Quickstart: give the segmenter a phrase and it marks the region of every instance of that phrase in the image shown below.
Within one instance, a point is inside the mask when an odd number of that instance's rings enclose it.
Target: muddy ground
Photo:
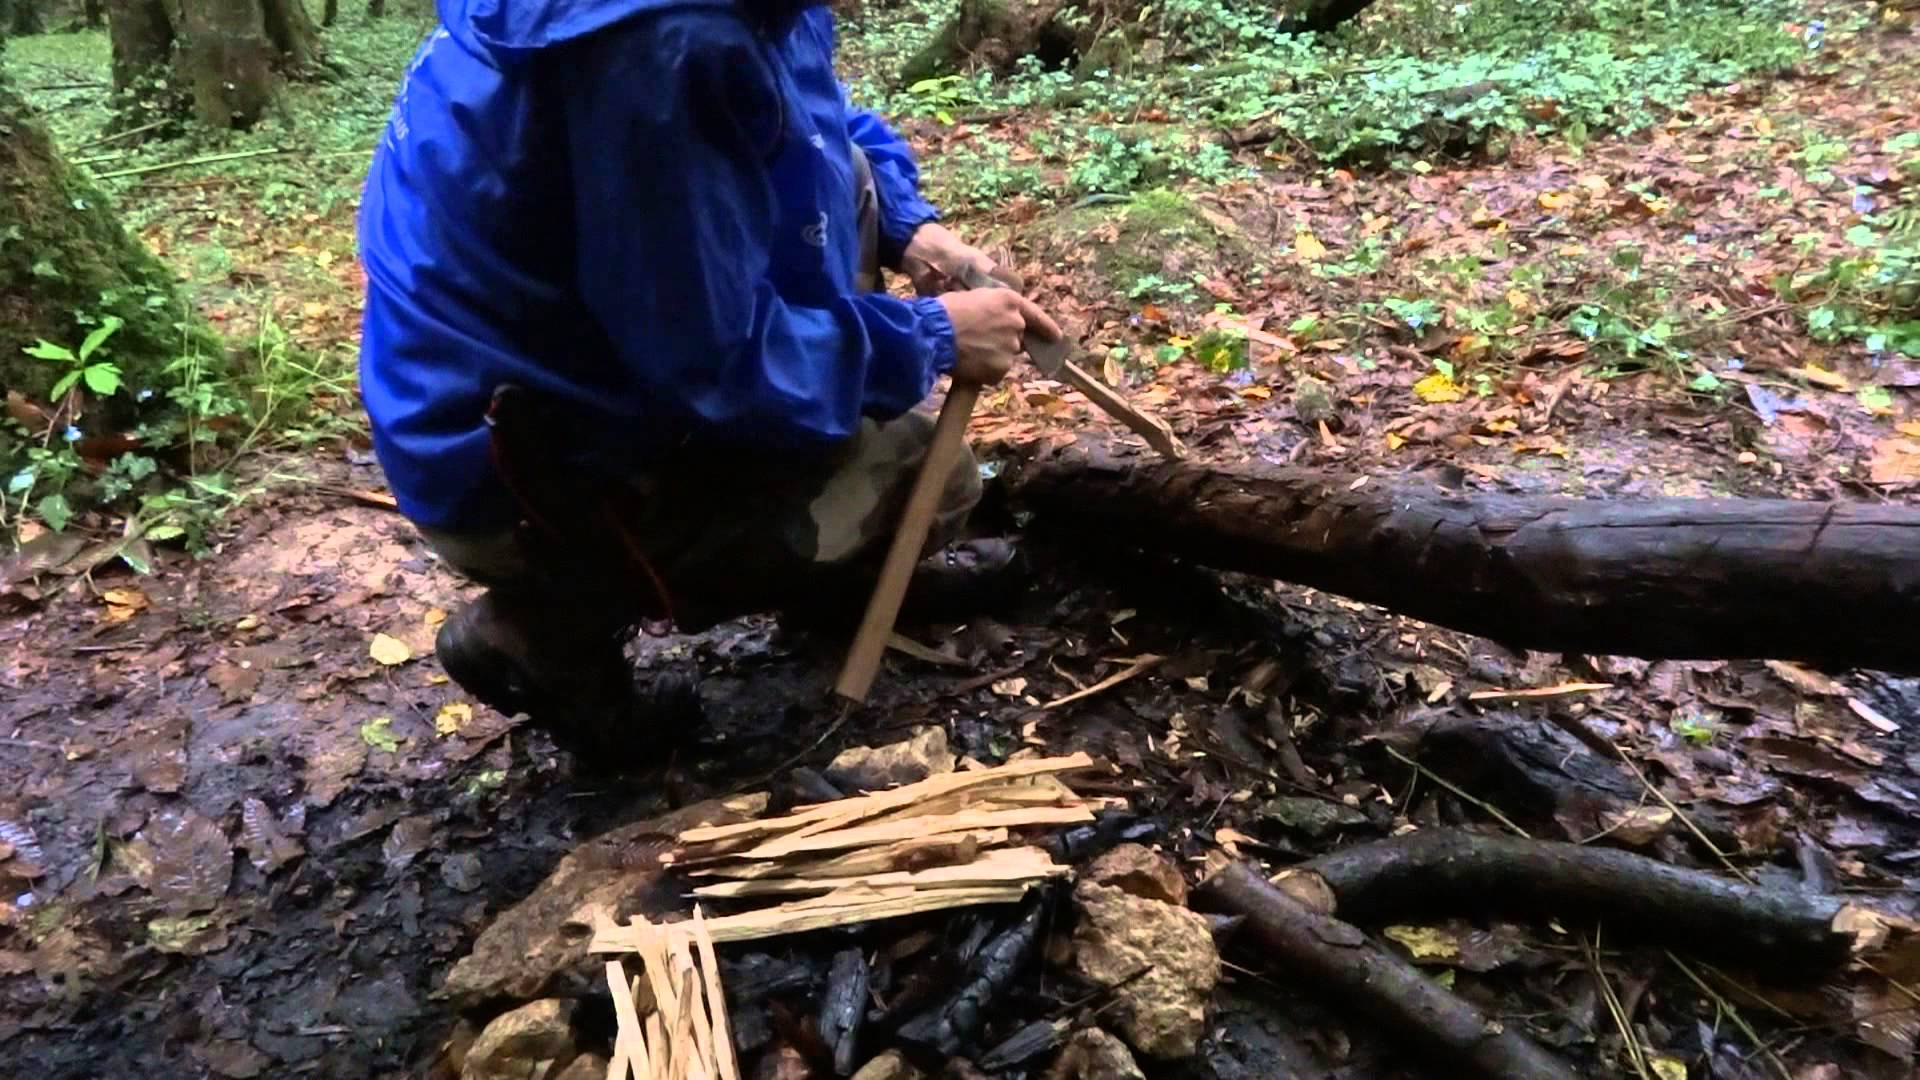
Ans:
[[[1573,720],[1621,747],[1684,813],[1710,823],[1736,863],[1762,879],[1910,905],[1920,865],[1920,680],[1760,663],[1530,655],[1291,587],[1220,577],[1138,552],[1034,547],[1042,581],[1027,597],[964,623],[910,629],[965,659],[956,670],[895,658],[874,707],[835,729],[824,691],[844,640],[755,620],[637,645],[647,666],[698,669],[708,724],[693,733],[634,731],[636,770],[619,777],[585,773],[538,732],[468,704],[431,658],[433,628],[468,594],[394,513],[358,496],[381,487],[361,448],[346,440],[271,466],[309,481],[252,502],[204,559],[162,551],[146,577],[71,546],[11,570],[0,617],[0,1061],[18,1076],[399,1077],[425,1074],[457,1018],[435,989],[493,915],[527,893],[583,837],[717,793],[780,784],[779,768],[939,722],[963,752],[994,761],[1024,746],[1089,750],[1120,766],[1131,800],[1182,857],[1225,845],[1274,865],[1425,823],[1495,824],[1495,809],[1537,836],[1596,841],[1609,827],[1467,754],[1411,770],[1386,743],[1439,717],[1493,717],[1523,743],[1581,756],[1544,718]],[[1183,312],[1117,300],[1103,251],[1142,247],[1236,303],[1232,323],[1251,334],[1252,365],[1222,375],[1193,362],[1107,372],[1167,415],[1201,455],[1403,473],[1455,489],[1601,496],[1740,494],[1914,502],[1919,373],[1911,360],[1808,339],[1802,318],[1760,286],[1800,255],[1787,238],[1818,225],[1828,255],[1861,199],[1891,199],[1903,183],[1878,148],[1910,118],[1911,34],[1866,39],[1852,68],[1704,99],[1682,124],[1593,143],[1581,155],[1525,142],[1503,162],[1463,161],[1418,174],[1323,173],[1269,160],[1260,178],[1197,196],[1177,221],[1003,209],[967,224],[1008,244],[1028,278],[1090,347],[1192,340],[1211,326],[1205,304]],[[1826,984],[1789,1000],[1730,970],[1703,992],[1661,952],[1606,941],[1608,978],[1637,990],[1641,1038],[1705,1076],[1912,1076],[1913,1011],[1898,987]],[[1686,369],[1630,362],[1565,332],[1533,333],[1454,396],[1413,391],[1434,358],[1480,361],[1490,344],[1453,322],[1424,329],[1351,307],[1358,298],[1414,293],[1415,267],[1468,255],[1498,269],[1516,236],[1559,260],[1533,293],[1465,291],[1457,303],[1560,304],[1615,280],[1623,246],[1662,266],[1669,293],[1720,317]],[[1390,1033],[1321,1008],[1313,991],[1237,956],[1202,1054],[1156,1076],[1418,1075]],[[1461,991],[1598,1075],[1618,1074],[1621,1045],[1572,926],[1449,923],[1440,933],[1507,943],[1486,963],[1442,965]],[[1083,401],[1030,380],[997,395],[975,432],[1002,449],[1096,424]],[[1406,279],[1358,281],[1293,269],[1256,281],[1242,274],[1246,253],[1295,247],[1317,233],[1335,260],[1387,233]],[[1792,114],[1848,144],[1850,158],[1828,165],[1873,194],[1812,186],[1762,118]],[[1065,710],[1037,709],[1146,651],[1171,658],[1150,673]],[[1633,841],[1668,861],[1715,870],[1719,861],[1673,819]],[[1474,690],[1553,687],[1578,680],[1612,688],[1511,705],[1469,701]],[[929,154],[966,131],[928,124],[914,133]],[[1277,671],[1262,700],[1241,690],[1251,675]],[[1332,413],[1310,404],[1306,376],[1330,390]]]

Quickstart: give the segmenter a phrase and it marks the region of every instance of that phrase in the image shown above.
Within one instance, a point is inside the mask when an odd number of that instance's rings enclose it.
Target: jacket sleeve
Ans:
[[[863,414],[886,419],[911,409],[954,362],[953,329],[943,306],[878,293],[815,297],[806,305],[789,302],[771,280],[776,199],[767,159],[778,137],[782,105],[772,74],[747,26],[731,13],[695,10],[639,20],[580,41],[559,70],[575,213],[576,273],[585,304],[607,333],[631,387],[710,436],[787,447],[814,446],[852,436]]]
[[[849,138],[866,153],[874,177],[880,208],[880,248],[883,266],[898,268],[906,246],[919,226],[938,219],[938,211],[920,194],[918,169],[908,146],[876,113],[856,107],[848,98],[846,105]]]

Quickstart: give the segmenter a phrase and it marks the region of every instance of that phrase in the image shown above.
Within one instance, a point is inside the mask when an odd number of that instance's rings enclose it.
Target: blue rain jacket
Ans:
[[[880,195],[883,262],[896,263],[913,230],[937,215],[917,191],[917,171],[907,147],[877,116],[851,106],[833,71],[833,22],[824,6],[794,8],[772,27],[751,21],[735,0],[439,0],[440,24],[410,65],[366,183],[358,226],[368,285],[360,379],[378,457],[404,513],[423,526],[472,532],[510,525],[518,510],[492,466],[483,414],[496,386],[517,383],[569,408],[569,429],[554,436],[613,450],[632,462],[687,442],[764,447],[770,455],[817,452],[855,433],[862,415],[885,419],[910,409],[953,364],[953,329],[940,303],[855,291],[858,251],[852,145],[867,153]]]

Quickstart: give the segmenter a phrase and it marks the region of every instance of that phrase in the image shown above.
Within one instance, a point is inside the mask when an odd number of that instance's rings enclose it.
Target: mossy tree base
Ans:
[[[190,348],[213,358],[223,354],[218,338],[190,312],[174,277],[140,242],[125,231],[102,194],[62,160],[22,99],[0,84],[0,392],[13,391],[42,400],[61,371],[58,365],[24,355],[23,349],[41,339],[73,347],[97,321],[111,314],[125,322],[108,347],[108,356],[121,367],[130,388],[158,384],[161,367]]]

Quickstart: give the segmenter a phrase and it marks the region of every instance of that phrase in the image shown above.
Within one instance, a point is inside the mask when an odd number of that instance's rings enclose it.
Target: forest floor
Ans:
[[[104,179],[130,223],[189,280],[210,317],[279,365],[296,345],[313,407],[298,429],[257,439],[225,472],[198,556],[162,550],[144,576],[112,561],[111,514],[92,513],[61,537],[28,527],[0,586],[0,1060],[16,1075],[408,1076],[427,1072],[456,1018],[434,992],[483,927],[588,836],[764,777],[802,750],[811,762],[933,722],[982,761],[1031,745],[1098,752],[1139,781],[1130,799],[1183,858],[1225,843],[1278,866],[1346,842],[1442,822],[1499,828],[1492,809],[1536,835],[1589,842],[1608,829],[1506,776],[1436,759],[1415,772],[1383,747],[1409,725],[1483,713],[1551,746],[1543,716],[1577,720],[1621,749],[1678,811],[1629,832],[1641,849],[1678,864],[1720,870],[1686,822],[1710,822],[1730,863],[1760,879],[1910,905],[1920,878],[1920,680],[1764,663],[1528,655],[1323,595],[1116,559],[1042,558],[1044,586],[993,617],[911,631],[967,660],[953,671],[896,659],[873,707],[829,733],[823,690],[843,643],[749,619],[697,636],[642,639],[643,664],[699,668],[708,723],[658,763],[617,780],[587,778],[541,734],[468,704],[431,659],[434,627],[470,593],[373,494],[383,487],[352,410],[360,280],[351,233],[356,182],[420,23],[398,15],[333,32],[334,78],[297,88],[267,131],[223,140],[191,136],[92,154],[97,175],[255,148],[274,154]],[[1307,463],[1464,489],[1608,497],[1735,494],[1920,503],[1920,257],[1920,37],[1871,5],[1835,4],[1819,26],[1758,21],[1770,60],[1736,79],[1700,79],[1640,120],[1617,102],[1575,123],[1580,101],[1487,90],[1468,64],[1444,110],[1403,124],[1389,152],[1346,127],[1295,140],[1258,127],[1301,107],[1259,70],[1266,99],[1225,120],[1175,89],[1116,78],[1104,103],[1044,74],[884,88],[918,9],[871,10],[843,34],[862,89],[899,117],[962,232],[999,248],[1104,369],[1208,459]],[[1912,1077],[1920,1011],[1888,981],[1773,988],[1610,938],[1582,950],[1583,927],[1436,919],[1427,940],[1502,942],[1493,959],[1425,958],[1450,984],[1597,1075],[1627,1075],[1630,1052],[1597,987],[1631,987],[1633,1044],[1695,1076]],[[1233,970],[1200,1056],[1150,1070],[1166,1076],[1418,1074],[1391,1038],[1270,974]],[[6,63],[77,160],[102,130],[95,100],[107,67],[104,37],[76,32],[14,42]],[[974,435],[1002,451],[1106,423],[1069,391],[1029,377],[988,397]],[[1291,676],[1279,708],[1312,782],[1291,775],[1242,684],[1275,661]],[[1145,651],[1168,662],[1072,709],[1034,711]],[[1609,687],[1490,707],[1469,694],[1597,682]],[[1625,86],[1656,86],[1662,56],[1625,53]],[[1302,823],[1298,798],[1335,811]]]

